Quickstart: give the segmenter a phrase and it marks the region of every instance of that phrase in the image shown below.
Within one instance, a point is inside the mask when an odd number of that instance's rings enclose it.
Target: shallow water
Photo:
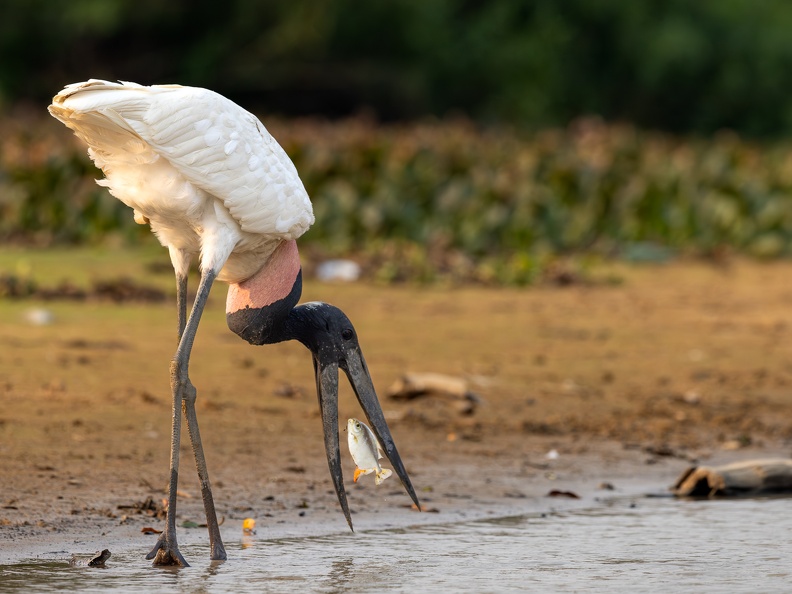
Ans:
[[[184,546],[181,551],[193,566],[185,569],[153,569],[138,551],[114,554],[105,568],[69,567],[66,554],[0,567],[0,592],[25,588],[29,591],[218,592],[335,592],[354,591],[419,592],[505,592],[512,591],[573,592],[670,591],[723,592],[788,591],[792,586],[791,499],[776,498],[711,501],[689,501],[666,498],[614,498],[592,509],[366,532],[273,540],[262,536],[226,543],[231,561],[220,563],[207,562],[208,546]]]

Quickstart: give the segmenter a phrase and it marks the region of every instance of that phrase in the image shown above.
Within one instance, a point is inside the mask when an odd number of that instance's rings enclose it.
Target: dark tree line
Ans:
[[[753,136],[780,136],[792,131],[792,4],[785,0],[432,0],[167,0],[4,0],[0,5],[0,99],[6,106],[18,100],[44,102],[65,83],[96,76],[147,83],[177,82],[214,88],[251,107],[287,115],[314,114],[341,116],[367,109],[386,121],[461,112],[483,121],[503,121],[531,127],[563,124],[582,114],[598,114],[609,120],[628,120],[642,126],[681,132],[711,132],[725,127]]]

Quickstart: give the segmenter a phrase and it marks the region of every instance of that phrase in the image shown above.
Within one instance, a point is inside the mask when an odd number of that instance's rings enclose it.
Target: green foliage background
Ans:
[[[788,255],[792,229],[792,152],[788,143],[754,144],[727,132],[709,140],[677,137],[624,125],[608,125],[597,119],[583,119],[565,128],[527,134],[504,128],[483,128],[465,120],[379,125],[364,117],[344,121],[269,120],[268,127],[292,157],[311,196],[318,221],[301,240],[309,257],[356,256],[374,277],[387,281],[444,279],[525,285],[541,277],[559,256],[588,254],[652,261],[668,257],[668,251],[718,256],[726,249],[765,258]],[[102,174],[91,165],[81,144],[55,122],[42,119],[36,122],[17,121],[4,127],[0,179],[0,238],[42,244],[97,241],[110,235],[125,240],[151,240],[147,228],[133,224],[131,211],[92,181]]]
[[[44,112],[50,97],[65,84],[91,77],[154,83],[173,82],[215,88],[259,115],[294,159],[314,203],[318,222],[301,241],[315,258],[351,254],[383,281],[444,278],[515,284],[531,283],[566,254],[618,255],[634,259],[662,259],[670,253],[720,254],[730,250],[762,257],[788,256],[792,229],[792,159],[786,139],[792,127],[792,5],[784,0],[641,0],[494,0],[488,1],[226,0],[222,5],[206,0],[3,0],[0,7],[0,241],[31,244],[96,242],[112,237],[127,241],[152,241],[146,229],[133,225],[129,211],[92,182],[98,175],[81,145]]]

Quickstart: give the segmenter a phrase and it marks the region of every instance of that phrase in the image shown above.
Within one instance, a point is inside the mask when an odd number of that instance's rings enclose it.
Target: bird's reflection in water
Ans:
[[[325,581],[330,593],[344,593],[355,590],[365,590],[382,580],[384,576],[392,575],[393,569],[392,565],[384,561],[358,557],[350,556],[344,556],[334,560],[331,565]]]
[[[338,592],[347,591],[349,586],[355,577],[354,557],[343,557],[332,562],[330,570],[327,576],[327,582],[333,589],[329,592]]]
[[[190,588],[190,592],[198,594],[207,593],[211,591],[210,586],[217,577],[221,576],[220,570],[227,562],[223,560],[211,560],[201,575],[200,581],[191,579],[189,587]]]

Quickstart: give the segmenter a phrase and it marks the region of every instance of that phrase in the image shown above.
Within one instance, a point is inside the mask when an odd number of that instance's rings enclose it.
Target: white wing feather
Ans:
[[[56,117],[60,105],[72,112],[98,114],[107,119],[107,134],[112,135],[114,126],[129,132],[141,140],[157,154],[167,159],[189,182],[221,200],[244,232],[295,239],[304,233],[314,221],[310,200],[291,160],[256,117],[217,93],[204,89],[174,85],[141,86],[134,83],[115,83],[92,80],[68,86],[54,98],[51,110]],[[93,130],[97,128],[97,121],[92,121]]]

